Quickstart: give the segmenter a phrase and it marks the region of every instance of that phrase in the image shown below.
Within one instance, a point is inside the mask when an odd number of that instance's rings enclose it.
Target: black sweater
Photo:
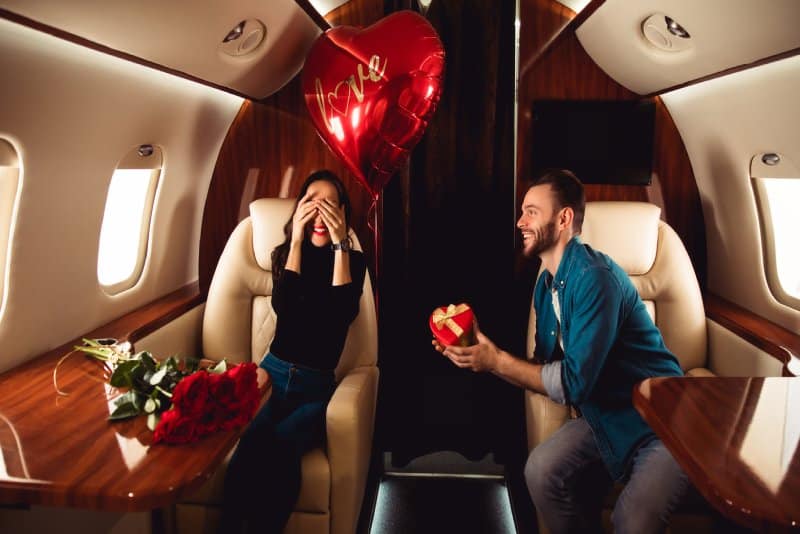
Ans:
[[[351,282],[340,286],[332,286],[333,275],[334,253],[329,247],[317,247],[304,240],[301,251],[301,274],[285,269],[273,288],[272,305],[277,315],[276,332],[270,350],[277,358],[303,366],[318,369],[334,369],[338,363],[350,324],[358,314],[366,267],[364,255],[358,251],[349,251],[350,261]]]

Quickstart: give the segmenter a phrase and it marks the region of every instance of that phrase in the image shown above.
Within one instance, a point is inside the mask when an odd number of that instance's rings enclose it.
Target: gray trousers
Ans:
[[[553,534],[571,532],[601,532],[600,515],[604,499],[612,481],[602,461],[590,428],[584,418],[570,420],[550,437],[531,452],[525,467],[525,480],[538,513]],[[690,484],[687,477],[660,440],[653,440],[637,450],[634,455],[632,469],[623,491],[617,500],[611,517],[616,534],[634,533],[638,534],[660,532],[666,527],[670,516],[685,494]]]

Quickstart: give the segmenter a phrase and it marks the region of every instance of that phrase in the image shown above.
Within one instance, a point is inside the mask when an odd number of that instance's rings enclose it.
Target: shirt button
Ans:
[[[554,336],[555,335],[555,331],[551,331],[551,336]]]

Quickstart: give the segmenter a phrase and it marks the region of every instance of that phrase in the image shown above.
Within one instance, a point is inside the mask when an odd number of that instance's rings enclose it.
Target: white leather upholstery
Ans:
[[[666,345],[676,356],[688,376],[707,376],[713,373],[705,368],[707,360],[707,337],[705,311],[699,286],[689,257],[680,239],[671,227],[660,219],[660,208],[647,202],[587,202],[581,240],[596,249],[607,254],[627,272],[662,334]],[[539,394],[526,390],[525,397],[526,426],[529,451],[545,440],[569,419],[569,409]],[[532,355],[535,342],[535,314],[532,306],[528,334],[528,354]],[[546,526],[539,522],[540,532],[547,532]]]
[[[596,249],[607,254],[627,272],[644,302],[653,301],[655,310],[653,315],[668,348],[676,355],[684,370],[705,366],[707,345],[705,313],[698,282],[688,255],[680,239],[671,227],[659,219],[661,209],[652,204],[641,202],[588,202],[581,240]]]
[[[376,315],[370,279],[367,272],[360,302],[359,314],[351,325],[336,372],[338,385],[327,409],[327,448],[311,450],[302,460],[302,484],[299,499],[284,532],[312,532],[350,534],[355,531],[364,491],[370,456],[378,384]],[[276,316],[271,305],[272,281],[270,253],[284,239],[283,228],[292,214],[294,199],[258,199],[250,204],[250,216],[242,221],[232,233],[220,258],[210,287],[203,320],[203,349],[205,357],[235,361],[259,361],[267,351],[274,336]],[[216,506],[221,502],[222,474],[221,469],[202,489],[181,505],[178,515],[179,530],[186,533],[181,524],[189,525],[198,523],[192,514],[217,517],[203,509],[209,505]],[[355,247],[360,249],[357,236],[351,231]]]

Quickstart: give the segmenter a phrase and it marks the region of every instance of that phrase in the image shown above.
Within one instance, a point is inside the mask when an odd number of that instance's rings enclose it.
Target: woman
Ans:
[[[366,267],[362,252],[352,250],[348,233],[351,205],[343,183],[330,171],[323,170],[311,174],[302,186],[293,215],[284,228],[285,241],[272,251],[273,287],[272,305],[277,315],[276,332],[268,353],[262,359],[259,370],[261,382],[268,372],[272,380],[272,395],[244,433],[229,464],[226,476],[220,532],[282,532],[297,499],[301,483],[300,460],[303,454],[324,441],[326,408],[335,388],[334,370],[338,363],[350,324],[358,313]]]

